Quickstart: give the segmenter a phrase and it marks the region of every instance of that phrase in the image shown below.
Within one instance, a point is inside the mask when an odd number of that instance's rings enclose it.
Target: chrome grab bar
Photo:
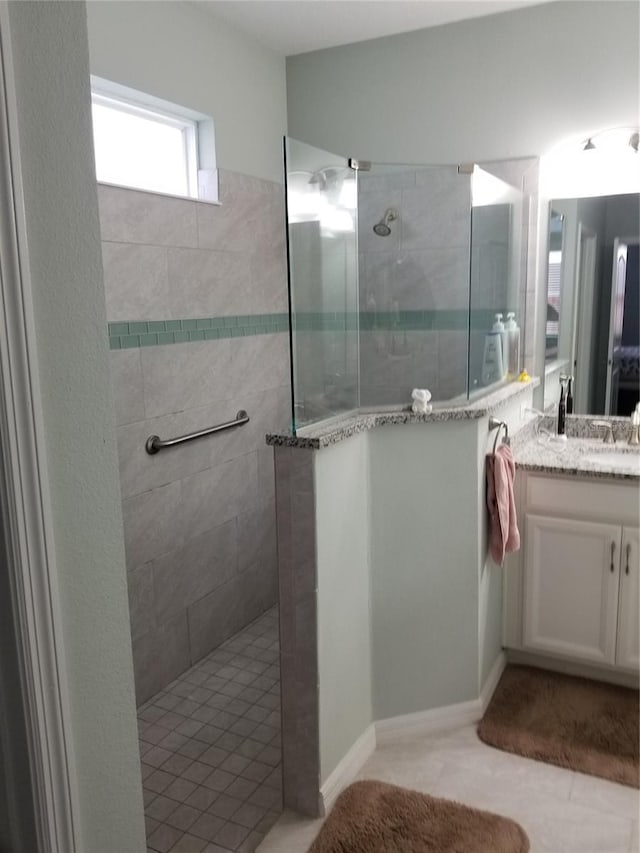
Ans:
[[[147,438],[145,445],[146,452],[151,455],[155,454],[163,449],[216,433],[225,430],[246,424],[250,419],[245,410],[238,410],[235,420],[227,422],[202,430],[170,439],[162,440],[156,435],[152,435]]]

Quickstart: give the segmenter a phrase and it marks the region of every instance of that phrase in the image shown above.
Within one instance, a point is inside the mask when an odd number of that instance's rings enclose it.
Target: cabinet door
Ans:
[[[616,665],[623,667],[633,669],[637,672],[640,665],[640,633],[639,629],[640,593],[639,577],[640,573],[639,529],[624,527],[622,534],[621,567],[618,618],[618,631],[616,657]]]
[[[561,654],[572,658],[599,663],[615,664],[618,592],[620,561],[621,528],[615,525],[601,524],[527,514],[525,518],[524,623],[523,646],[528,649]]]

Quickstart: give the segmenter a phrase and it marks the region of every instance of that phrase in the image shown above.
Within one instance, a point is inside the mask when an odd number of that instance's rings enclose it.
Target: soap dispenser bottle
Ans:
[[[499,333],[500,337],[500,342],[502,366],[503,374],[507,371],[508,367],[507,335],[503,321],[503,313],[495,313],[495,320],[492,329],[492,333]]]
[[[501,335],[500,331],[492,330],[486,334],[485,338],[481,377],[482,386],[487,386],[502,380],[504,375],[502,356],[502,350]]]
[[[520,330],[517,325],[514,312],[507,313],[507,319],[504,325],[507,349],[506,368],[510,378],[515,378],[518,374],[520,351]]]

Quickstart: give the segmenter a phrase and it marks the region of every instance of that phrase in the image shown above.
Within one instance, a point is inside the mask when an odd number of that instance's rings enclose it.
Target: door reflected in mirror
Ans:
[[[559,336],[560,320],[563,235],[564,215],[552,209],[550,213],[548,263],[547,297],[545,341],[545,361],[553,361],[559,357]]]
[[[574,378],[574,412],[582,414],[629,415],[638,403],[640,392],[640,317],[639,284],[640,194],[626,194],[593,198],[555,199],[550,204],[550,215],[545,359],[550,362],[556,359],[568,362]]]

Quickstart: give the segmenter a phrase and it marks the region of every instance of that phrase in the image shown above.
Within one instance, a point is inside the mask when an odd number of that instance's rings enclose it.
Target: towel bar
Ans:
[[[489,431],[497,429],[496,437],[495,437],[493,449],[493,454],[495,454],[501,430],[504,426],[505,433],[504,438],[504,443],[509,444],[508,426],[506,422],[497,420],[496,418],[490,417],[489,420]]]

